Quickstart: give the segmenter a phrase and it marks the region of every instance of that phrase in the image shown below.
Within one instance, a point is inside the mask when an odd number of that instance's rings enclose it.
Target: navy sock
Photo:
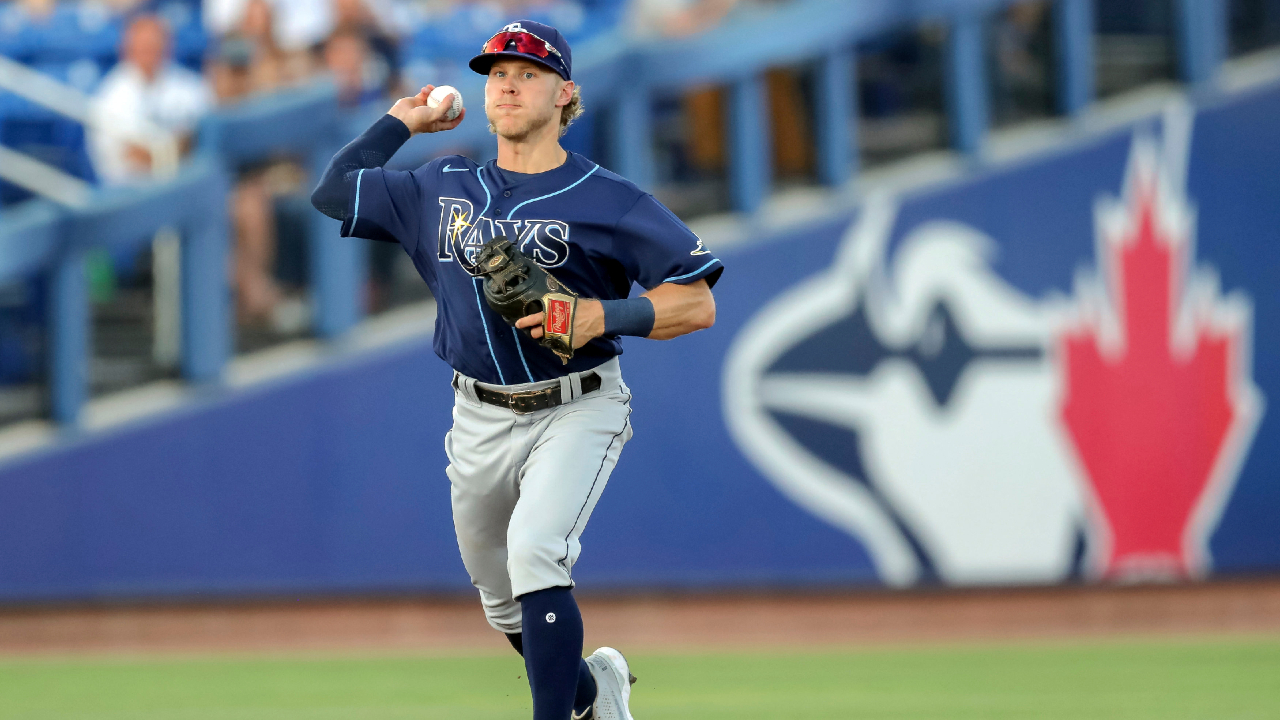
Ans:
[[[569,588],[557,587],[526,594],[519,599],[522,605],[522,642],[526,667],[533,699],[533,720],[566,720],[585,695],[591,699],[577,708],[580,712],[594,700],[594,683],[582,657],[583,627],[580,612]],[[590,689],[582,688],[584,674],[591,685]]]
[[[581,716],[584,711],[594,703],[597,693],[597,685],[584,658],[580,662],[578,674],[578,682],[573,707],[575,717]],[[523,657],[524,653],[522,633],[508,633],[506,636],[513,648]]]

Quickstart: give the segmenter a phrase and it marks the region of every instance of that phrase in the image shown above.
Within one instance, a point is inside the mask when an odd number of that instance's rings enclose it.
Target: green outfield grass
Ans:
[[[1062,718],[1143,720],[1280,718],[1280,638],[1263,640],[1162,640],[900,648],[834,652],[769,651],[698,655],[635,654],[630,659],[639,678],[631,708],[639,720],[831,718],[942,719]],[[79,720],[338,720],[430,718],[469,720],[530,718],[528,693],[521,661],[512,657],[400,657],[325,659],[261,658],[0,661],[0,719]]]

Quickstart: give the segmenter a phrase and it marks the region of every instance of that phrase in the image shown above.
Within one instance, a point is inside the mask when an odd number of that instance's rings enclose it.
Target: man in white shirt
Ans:
[[[91,113],[94,120],[89,133],[89,146],[96,172],[105,184],[136,182],[150,177],[159,158],[152,157],[151,144],[165,134],[172,136],[184,150],[199,118],[214,106],[214,94],[201,76],[172,62],[170,56],[170,33],[158,17],[145,15],[132,21],[126,30],[121,50],[122,61],[105,77],[92,103]]]

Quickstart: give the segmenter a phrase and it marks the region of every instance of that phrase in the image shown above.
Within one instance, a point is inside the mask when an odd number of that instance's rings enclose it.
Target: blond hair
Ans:
[[[571,98],[568,104],[561,108],[560,126],[559,135],[563,136],[572,122],[582,115],[584,111],[581,95],[581,87],[575,85]]]

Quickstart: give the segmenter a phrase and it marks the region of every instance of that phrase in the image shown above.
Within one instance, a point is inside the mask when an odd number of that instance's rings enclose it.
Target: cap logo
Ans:
[[[503,32],[527,32],[521,25],[519,22],[514,22],[507,25],[503,28]]]

